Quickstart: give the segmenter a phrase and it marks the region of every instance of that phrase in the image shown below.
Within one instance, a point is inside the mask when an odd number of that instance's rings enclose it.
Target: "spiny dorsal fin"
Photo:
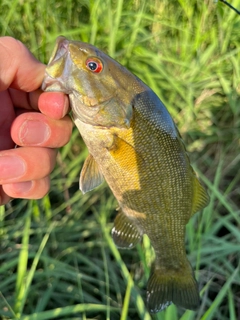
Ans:
[[[84,163],[80,176],[79,187],[83,194],[87,192],[92,190],[101,184],[104,180],[104,178],[102,174],[99,169],[99,167],[97,163],[90,153]]]
[[[194,191],[193,196],[192,215],[204,208],[204,207],[208,205],[209,201],[209,197],[205,189],[200,182],[194,172],[193,179],[193,187]]]
[[[112,230],[112,235],[114,242],[115,243],[117,247],[122,248],[130,249],[135,246],[135,245],[141,241],[142,236],[138,229],[133,224],[131,220],[121,211],[117,214],[117,215],[114,222],[114,226]]]

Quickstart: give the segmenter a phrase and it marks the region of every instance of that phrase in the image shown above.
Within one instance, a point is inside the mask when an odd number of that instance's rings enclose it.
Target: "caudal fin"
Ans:
[[[150,313],[156,313],[163,310],[167,307],[172,303],[177,305],[186,309],[195,310],[199,307],[200,302],[197,282],[194,276],[190,266],[187,268],[187,272],[183,272],[186,270],[174,271],[170,270],[164,271],[164,273],[162,269],[154,269],[150,277],[148,282],[147,293],[147,302]]]

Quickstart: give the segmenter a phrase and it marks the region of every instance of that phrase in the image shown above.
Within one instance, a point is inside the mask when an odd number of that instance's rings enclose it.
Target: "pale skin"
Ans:
[[[33,56],[23,44],[17,40],[9,37],[0,37],[0,205],[6,204],[13,198],[37,199],[41,198],[49,191],[50,185],[50,180],[49,176],[55,165],[57,153],[57,149],[67,143],[70,139],[72,128],[72,122],[68,115],[69,104],[67,96],[61,93],[48,92],[44,93],[39,89],[41,85],[44,75],[45,65],[36,60]]]

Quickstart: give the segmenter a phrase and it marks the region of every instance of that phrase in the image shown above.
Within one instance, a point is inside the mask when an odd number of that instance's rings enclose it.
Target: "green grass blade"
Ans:
[[[132,295],[135,301],[135,302],[140,319],[149,320],[151,320],[151,317],[147,310],[145,306],[145,304],[140,294],[139,294],[134,286],[134,283],[130,273],[129,272],[124,262],[122,261],[121,256],[119,252],[109,234],[107,230],[105,228],[104,231],[104,235],[113,255],[117,262],[119,266],[124,277],[125,281],[128,286],[128,290],[132,289]]]
[[[106,311],[107,307],[102,305],[94,304],[79,304],[77,305],[64,307],[62,308],[57,308],[52,310],[41,312],[37,314],[28,316],[23,316],[19,319],[21,320],[42,320],[59,319],[62,317],[75,314],[89,311],[93,312]],[[111,307],[111,310],[119,311],[119,308],[115,308]]]
[[[205,313],[201,319],[202,320],[207,320],[212,319],[212,316],[219,306],[224,298],[227,294],[231,287],[235,279],[236,275],[238,275],[239,271],[239,267],[238,267],[225,283],[215,299],[208,310]]]
[[[14,308],[14,310],[17,319],[19,318],[22,312],[23,306],[23,298],[25,294],[25,280],[27,273],[28,254],[29,252],[29,237],[31,221],[31,210],[34,205],[32,200],[30,203],[29,201],[28,211],[25,218],[25,221],[23,234],[19,258],[17,273],[16,286],[16,300]]]

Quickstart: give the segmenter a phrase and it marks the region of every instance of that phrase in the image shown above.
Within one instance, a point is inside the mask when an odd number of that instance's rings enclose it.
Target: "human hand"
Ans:
[[[32,55],[22,43],[10,37],[0,37],[0,153],[0,205],[6,204],[12,198],[16,198],[37,199],[43,197],[48,191],[50,187],[50,180],[49,176],[55,165],[57,152],[56,148],[61,147],[69,141],[72,129],[72,121],[67,114],[69,106],[67,96],[61,93],[47,92],[43,94],[39,88],[41,84],[44,76],[45,66],[35,59]],[[20,147],[14,148],[15,144]]]

